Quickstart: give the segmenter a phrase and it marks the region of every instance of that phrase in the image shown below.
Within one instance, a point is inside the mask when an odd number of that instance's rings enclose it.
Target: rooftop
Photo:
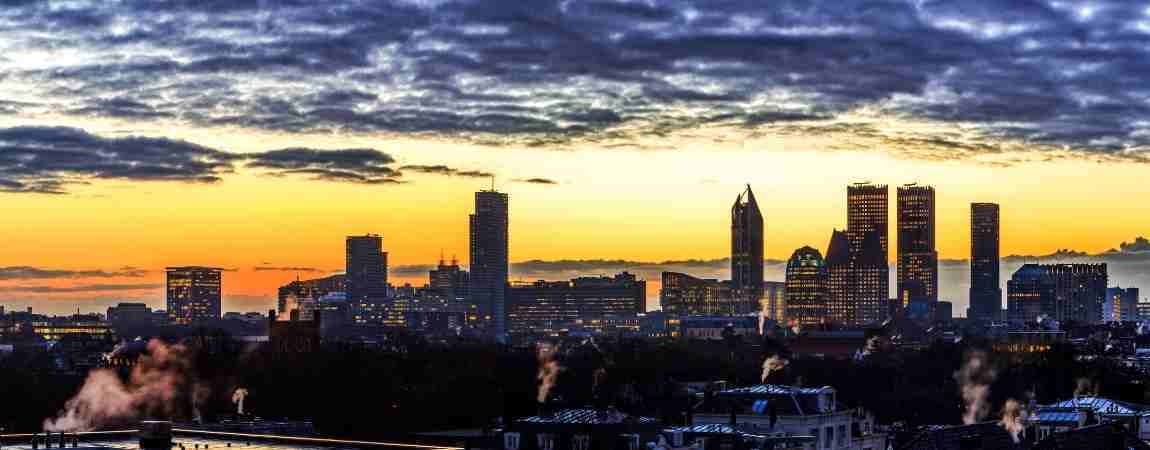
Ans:
[[[1062,408],[1084,408],[1089,409],[1097,414],[1114,415],[1140,415],[1150,413],[1150,406],[1136,404],[1108,399],[1099,397],[1086,396],[1062,401],[1048,406]]]
[[[750,386],[728,389],[718,392],[722,396],[764,395],[792,395],[796,394],[809,395],[814,395],[826,393],[835,393],[834,388],[826,386],[815,388],[768,384]]]

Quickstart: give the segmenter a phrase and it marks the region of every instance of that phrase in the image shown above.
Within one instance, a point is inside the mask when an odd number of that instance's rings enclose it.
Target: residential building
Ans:
[[[386,309],[388,299],[387,262],[388,255],[383,250],[382,237],[373,233],[360,236],[348,236],[345,241],[345,290],[352,314],[352,322],[360,324],[378,324],[382,319],[381,313]]]
[[[481,327],[486,329],[488,335],[501,339],[506,335],[507,329],[506,295],[509,265],[509,196],[505,193],[490,190],[476,192],[474,200],[475,212],[469,216],[470,246],[470,289],[471,301],[476,307]]]
[[[209,267],[196,266],[166,267],[167,310],[170,324],[187,325],[198,324],[219,319],[221,315],[222,303],[222,269]]]

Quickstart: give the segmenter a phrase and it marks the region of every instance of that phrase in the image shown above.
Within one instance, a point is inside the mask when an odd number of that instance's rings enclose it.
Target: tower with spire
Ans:
[[[763,254],[764,224],[762,215],[749,183],[743,192],[739,194],[731,209],[731,280],[732,294],[735,300],[731,313],[742,314],[757,312],[760,308],[759,303],[763,290]]]

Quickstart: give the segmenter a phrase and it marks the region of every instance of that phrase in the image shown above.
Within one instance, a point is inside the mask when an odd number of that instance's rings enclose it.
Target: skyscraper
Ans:
[[[827,284],[828,280],[828,271],[821,254],[815,249],[807,246],[795,250],[787,263],[785,287],[785,315],[788,320],[792,320],[800,324],[818,324],[827,320],[828,294]]]
[[[449,265],[441,258],[437,267],[429,272],[429,294],[442,302],[444,306],[454,309],[465,308],[468,297],[469,281],[469,273],[461,269],[454,257]]]
[[[847,187],[847,220],[848,226],[845,232],[849,249],[849,270],[850,274],[847,278],[848,302],[854,307],[854,316],[853,323],[863,324],[880,322],[887,317],[889,294],[888,231],[888,189],[886,185],[877,185],[866,183],[857,183]]]
[[[763,285],[764,289],[762,300],[762,315],[769,319],[775,320],[780,322],[785,319],[785,282],[773,281],[764,281]]]
[[[898,295],[904,306],[909,306],[912,311],[918,310],[929,315],[938,299],[938,260],[935,242],[935,193],[933,187],[910,184],[897,188],[897,216],[898,240],[897,279]],[[911,303],[925,304],[916,309]]]
[[[971,248],[970,271],[969,306],[968,318],[985,321],[1001,320],[1002,296],[1000,281],[999,252],[1000,239],[999,234],[1000,223],[999,214],[999,205],[992,203],[972,203],[970,208],[971,214]]]
[[[746,190],[738,196],[731,209],[731,277],[733,293],[740,305],[736,313],[743,314],[758,310],[763,291],[763,219],[751,188],[747,185]]]
[[[217,268],[194,266],[166,267],[167,311],[170,323],[184,325],[196,324],[221,318],[221,294],[222,290],[221,275],[222,270]]]
[[[381,323],[387,304],[387,253],[383,251],[382,238],[378,235],[369,234],[361,236],[347,236],[345,244],[345,264],[346,274],[345,287],[353,321],[357,323]]]
[[[490,334],[501,340],[506,333],[506,312],[505,307],[508,276],[509,220],[509,198],[507,194],[491,190],[475,192],[475,212],[470,215],[470,295],[477,308],[480,320]]]

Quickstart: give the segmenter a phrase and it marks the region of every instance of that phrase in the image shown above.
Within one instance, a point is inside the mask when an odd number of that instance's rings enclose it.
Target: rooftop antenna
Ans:
[[[493,173],[491,176],[491,191],[495,191],[495,176]]]
[[[439,265],[442,266],[444,265],[444,255],[442,247],[440,251]]]

